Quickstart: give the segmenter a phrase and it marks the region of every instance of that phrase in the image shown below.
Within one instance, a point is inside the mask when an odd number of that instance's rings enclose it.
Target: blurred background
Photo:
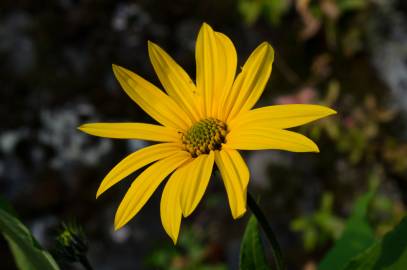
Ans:
[[[167,1],[151,0],[133,1],[101,0],[1,0],[0,5],[0,195],[12,204],[19,216],[43,246],[52,249],[58,224],[63,220],[76,219],[83,227],[90,243],[89,258],[95,269],[206,269],[210,270],[237,269],[240,242],[249,214],[235,222],[231,217],[222,183],[215,178],[196,212],[183,222],[179,244],[175,247],[162,229],[159,214],[161,187],[138,215],[118,233],[113,231],[114,212],[136,173],[113,188],[96,201],[95,196],[98,185],[108,171],[126,155],[144,146],[146,142],[103,139],[82,134],[75,127],[87,122],[108,121],[117,122],[136,121],[153,122],[120,88],[111,71],[112,62],[126,67],[161,87],[148,58],[147,41],[152,40],[166,50],[194,77],[195,71],[194,47],[197,34],[202,22],[207,22],[216,30],[227,34],[235,44],[241,66],[253,49],[263,41],[270,41],[276,52],[271,78],[258,105],[297,103],[322,104],[337,109],[338,115],[296,130],[316,140],[322,153],[297,154],[278,151],[261,151],[244,153],[251,171],[250,191],[258,198],[275,231],[290,269],[312,270],[340,235],[355,200],[373,183],[379,186],[369,211],[369,219],[377,236],[381,236],[398,223],[406,211],[407,191],[407,2],[403,0],[179,0]],[[6,242],[0,237],[1,270],[16,269]],[[66,265],[61,269],[83,269],[74,265]]]

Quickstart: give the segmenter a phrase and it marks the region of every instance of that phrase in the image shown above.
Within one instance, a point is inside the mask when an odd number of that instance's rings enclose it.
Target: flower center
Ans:
[[[182,141],[185,146],[187,151],[190,152],[193,157],[196,157],[202,154],[206,154],[213,150],[219,150],[221,146],[225,141],[225,137],[227,133],[227,127],[225,123],[221,121],[214,118],[206,118],[194,124],[182,137]]]

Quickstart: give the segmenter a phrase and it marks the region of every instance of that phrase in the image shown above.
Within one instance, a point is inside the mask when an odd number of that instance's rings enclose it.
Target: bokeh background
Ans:
[[[159,86],[159,82],[148,59],[147,40],[153,40],[168,52],[194,77],[195,70],[194,53],[195,39],[203,21],[232,38],[237,49],[241,66],[253,49],[263,41],[271,42],[276,52],[271,78],[258,105],[297,103],[321,104],[335,108],[339,115],[296,129],[317,141],[322,153],[296,154],[278,151],[263,151],[244,153],[251,171],[250,191],[257,197],[273,226],[290,269],[313,269],[339,236],[356,198],[376,182],[380,186],[368,214],[378,236],[383,235],[405,215],[407,198],[407,2],[403,0],[185,0],[162,1],[156,0],[132,1],[100,0],[1,0],[0,5],[0,195],[12,204],[22,220],[32,231],[42,245],[52,249],[57,226],[62,220],[75,219],[82,224],[90,243],[89,259],[96,269],[237,269],[240,243],[248,215],[234,222],[231,217],[222,183],[215,178],[194,215],[183,222],[179,244],[175,247],[162,229],[159,214],[160,188],[137,216],[124,229],[113,232],[114,212],[136,173],[110,190],[96,201],[95,195],[99,182],[114,165],[128,154],[144,146],[146,142],[103,139],[81,134],[75,127],[83,123],[101,121],[138,121],[153,122],[120,88],[112,73],[111,64],[115,63],[130,69]],[[0,269],[16,269],[5,240],[0,238]],[[62,269],[82,269],[74,265],[65,265]]]

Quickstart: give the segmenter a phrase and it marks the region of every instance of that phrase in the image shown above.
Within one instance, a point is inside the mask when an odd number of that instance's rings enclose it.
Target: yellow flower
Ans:
[[[125,91],[138,105],[161,125],[141,123],[93,123],[80,126],[80,130],[92,135],[111,138],[144,140],[160,142],[142,149],[129,155],[113,168],[103,180],[97,192],[97,197],[118,182],[135,171],[149,164],[153,163],[135,179],[118,208],[115,218],[115,230],[119,229],[135,216],[166,177],[170,175],[162,194],[160,211],[163,227],[176,244],[182,216],[187,217],[194,211],[206,190],[215,162],[221,174],[225,186],[232,215],[235,219],[240,217],[246,212],[246,196],[249,179],[249,170],[238,150],[280,149],[295,152],[318,152],[318,146],[314,142],[302,135],[285,129],[301,125],[335,113],[332,109],[317,105],[279,105],[252,109],[262,93],[270,75],[274,58],[273,48],[266,42],[259,45],[249,57],[236,78],[237,56],[235,47],[229,38],[221,33],[213,31],[211,27],[204,23],[199,32],[196,43],[196,84],[188,75],[171,57],[156,44],[148,42],[148,50],[150,59],[159,79],[167,93],[125,68],[113,65],[114,74]]]

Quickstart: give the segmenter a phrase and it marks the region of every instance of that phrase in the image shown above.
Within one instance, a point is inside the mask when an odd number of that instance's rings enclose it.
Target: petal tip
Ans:
[[[242,210],[242,211],[235,213],[232,214],[233,218],[234,220],[235,218],[235,220],[240,218],[243,217],[246,212],[246,208],[245,208],[243,209]]]
[[[177,244],[178,236],[179,235],[173,235],[175,236],[170,236],[175,246]]]
[[[115,64],[112,64],[112,66],[113,74],[114,74],[116,78],[120,78],[120,72],[122,68],[119,66]]]
[[[106,185],[106,183],[108,183],[112,179],[107,177],[111,174],[109,174],[105,176],[97,190],[96,195],[96,199],[97,199],[107,190],[112,186]]]
[[[121,220],[119,220],[116,218],[115,217],[114,226],[114,230],[117,231],[121,229],[126,223]]]
[[[148,47],[149,51],[150,49],[154,49],[157,45],[153,42],[149,40],[147,42]]]
[[[123,67],[115,64],[112,64],[112,69],[115,75],[117,76],[121,75],[119,74],[122,73],[126,71],[126,70],[128,70]]]
[[[126,220],[125,222],[125,216],[124,218],[123,213],[120,213],[121,208],[121,204],[115,215],[114,222],[114,230],[116,231],[123,227],[127,222]]]
[[[212,27],[208,24],[209,23],[203,22],[201,27],[200,32],[203,31],[207,32],[208,31],[213,32],[213,31]]]
[[[100,195],[105,191],[100,189],[102,188],[99,188],[96,193],[95,199],[96,198],[97,200],[100,196]]]
[[[122,226],[118,223],[119,222],[115,220],[114,225],[114,231],[118,231]]]
[[[148,41],[148,51],[150,58],[151,59],[157,58],[156,54],[160,52],[160,47],[156,44],[153,42],[149,40]],[[150,61],[154,62],[153,61],[153,60]]]
[[[84,133],[89,134],[89,124],[83,124],[79,126],[78,125],[77,130],[78,130]]]
[[[332,115],[338,114],[336,113],[338,112],[330,108],[328,108],[328,112],[327,116]]]
[[[112,64],[112,69],[115,70],[119,69],[121,67],[115,64]]]
[[[266,42],[267,47],[265,48],[267,48],[267,52],[270,58],[272,58],[274,61],[274,53],[275,55],[274,49],[270,43]]]
[[[191,215],[192,212],[191,209],[186,209],[184,210],[183,208],[182,213],[183,217],[186,218],[190,215]]]
[[[336,113],[338,112],[333,109],[323,105],[312,105],[311,103],[311,106],[315,106],[316,110],[317,111],[315,112],[320,114],[320,118],[326,117],[328,116],[338,114]]]
[[[264,48],[268,49],[272,48],[271,44],[269,42],[265,41],[263,41],[259,46],[259,48]]]
[[[265,41],[261,43],[256,50],[258,49],[260,53],[267,57],[272,59],[273,62],[274,58],[274,49],[270,43],[266,41]]]
[[[319,153],[320,151],[318,145],[312,140],[308,138],[307,138],[309,141],[308,147],[308,151],[304,151],[307,152]]]

